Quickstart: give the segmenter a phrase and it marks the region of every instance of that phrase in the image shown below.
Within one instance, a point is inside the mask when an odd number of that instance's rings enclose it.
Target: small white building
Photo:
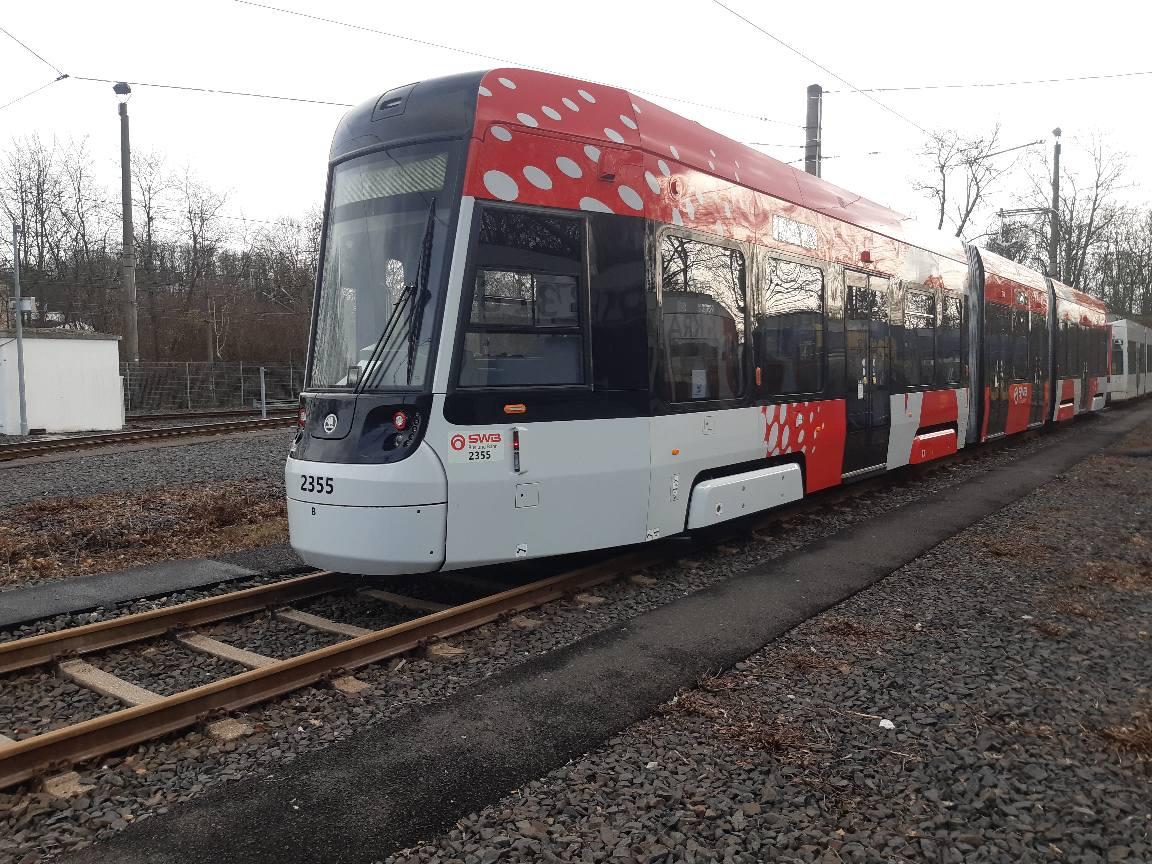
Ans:
[[[27,329],[23,330],[26,403],[29,429],[49,433],[121,429],[124,424],[124,405],[119,367],[118,347],[119,337],[105,334],[64,330]],[[18,435],[20,431],[17,349],[14,330],[0,330],[0,435]]]

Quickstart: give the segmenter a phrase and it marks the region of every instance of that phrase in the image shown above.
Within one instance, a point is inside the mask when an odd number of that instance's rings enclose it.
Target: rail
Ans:
[[[0,462],[123,444],[182,437],[197,437],[283,427],[295,422],[295,410],[264,419],[243,419],[193,424],[184,424],[144,429],[71,436],[41,440],[31,439],[0,445]]]
[[[199,687],[149,701],[13,743],[0,744],[0,789],[32,779],[56,766],[72,764],[112,752],[197,724],[210,713],[238,710],[321,681],[333,675],[409,652],[434,639],[444,638],[542,604],[664,560],[668,551],[648,547],[602,562],[490,595],[284,660],[278,660]],[[347,586],[348,577],[323,571],[286,582],[229,595],[201,600],[82,627],[0,644],[0,670],[11,671],[50,663],[75,664],[74,656],[245,613]],[[194,640],[184,639],[184,644],[196,647]]]

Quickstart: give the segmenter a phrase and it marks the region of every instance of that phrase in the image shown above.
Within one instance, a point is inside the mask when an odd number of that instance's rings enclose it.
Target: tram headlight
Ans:
[[[393,424],[397,431],[403,431],[409,426],[409,420],[407,415],[403,410],[397,410],[393,417]]]
[[[308,411],[306,402],[302,399],[301,400],[298,411],[298,426],[301,431],[306,428],[308,416]]]

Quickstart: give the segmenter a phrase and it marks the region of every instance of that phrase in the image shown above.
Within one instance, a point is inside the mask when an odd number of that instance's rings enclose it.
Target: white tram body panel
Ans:
[[[1108,397],[1110,401],[1125,401],[1149,394],[1149,371],[1152,367],[1152,330],[1134,321],[1120,319],[1112,322],[1112,349]]]

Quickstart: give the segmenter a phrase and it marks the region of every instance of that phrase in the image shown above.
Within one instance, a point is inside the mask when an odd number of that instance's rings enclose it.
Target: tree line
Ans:
[[[133,192],[141,359],[161,361],[302,361],[318,262],[321,219],[318,206],[304,216],[265,222],[240,219],[227,212],[228,195],[211,187],[188,168],[171,169],[161,154],[148,152],[133,156]],[[0,233],[0,274],[11,283],[11,222],[24,226],[20,241],[23,292],[39,300],[34,326],[61,326],[120,333],[120,196],[99,182],[85,140],[51,141],[32,135],[11,140],[0,154],[0,212],[6,225]],[[970,137],[953,130],[935,133],[926,143],[913,185],[933,202],[937,227],[1024,264],[1047,270],[1050,232],[1051,164],[1039,148],[1006,148],[998,128]],[[1098,142],[1066,149],[1061,169],[1060,224],[1056,278],[1103,299],[1116,311],[1152,317],[1152,210],[1123,203],[1119,196],[1126,187],[1125,158]],[[1023,208],[1031,213],[998,215]],[[2,322],[11,325],[5,303]]]
[[[146,361],[301,361],[305,352],[318,256],[321,216],[315,207],[302,219],[284,218],[269,222],[246,220],[227,213],[228,195],[210,187],[190,169],[171,169],[159,153],[147,152],[133,155],[132,169],[140,357]],[[86,141],[47,141],[33,135],[11,140],[0,156],[0,212],[5,229],[0,232],[0,270],[7,285],[11,285],[11,222],[23,226],[20,243],[22,293],[37,298],[37,312],[29,323],[33,326],[59,326],[120,334],[122,206],[118,193],[98,182]],[[5,303],[3,324],[11,326]]]
[[[1047,272],[1049,268],[1053,167],[1050,150],[1037,147],[1006,147],[998,127],[985,134],[967,136],[953,129],[932,134],[923,150],[922,176],[913,180],[915,187],[935,204],[936,226],[1018,262]],[[1059,222],[1055,279],[1104,300],[1115,312],[1152,317],[1152,209],[1123,202],[1120,195],[1129,188],[1125,156],[1098,140],[1064,142],[1060,170]]]

